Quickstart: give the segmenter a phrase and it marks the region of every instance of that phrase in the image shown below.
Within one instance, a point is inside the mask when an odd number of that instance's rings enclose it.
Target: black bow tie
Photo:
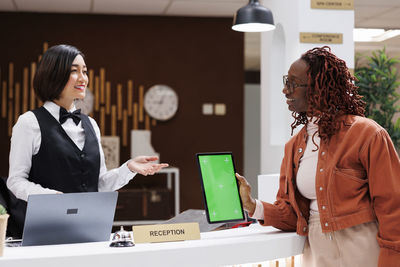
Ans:
[[[80,114],[81,116],[81,109],[78,109],[73,112],[68,112],[65,108],[61,107],[60,108],[60,112],[59,121],[62,125],[68,118],[72,118],[75,124],[78,125],[81,119]]]

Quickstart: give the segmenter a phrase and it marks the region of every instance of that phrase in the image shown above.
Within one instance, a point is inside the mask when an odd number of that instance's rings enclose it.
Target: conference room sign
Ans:
[[[300,32],[300,43],[314,43],[335,44],[342,44],[343,42],[343,34],[341,33],[320,33],[304,32]]]

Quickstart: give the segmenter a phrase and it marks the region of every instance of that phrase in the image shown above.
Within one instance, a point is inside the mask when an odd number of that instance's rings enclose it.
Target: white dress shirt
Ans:
[[[314,119],[307,124],[307,132],[308,136],[307,141],[306,148],[302,157],[299,163],[299,168],[297,173],[296,180],[297,187],[300,193],[305,197],[311,200],[310,205],[310,212],[316,214],[314,213],[318,213],[318,207],[315,188],[315,182],[316,172],[318,160],[318,152],[317,148],[313,142],[312,139],[313,134],[318,131],[318,125],[314,123]],[[264,209],[261,201],[256,198],[256,208],[254,214],[250,217],[260,220],[264,220]],[[318,134],[314,135],[314,141],[319,147],[320,143],[320,138]]]
[[[51,188],[45,188],[38,184],[32,182],[28,180],[32,162],[32,156],[38,153],[41,143],[41,133],[39,124],[37,119],[33,112],[29,111],[20,116],[12,131],[11,144],[9,160],[9,176],[7,180],[7,185],[10,190],[18,198],[27,201],[30,194],[48,194],[59,192]],[[127,161],[119,167],[108,171],[106,167],[104,155],[100,141],[100,130],[95,120],[89,117],[89,119],[95,131],[97,139],[99,140],[100,166],[98,189],[100,191],[113,191],[117,190],[125,185],[134,177],[136,173],[131,172],[127,166]],[[81,121],[77,126],[70,117],[61,126],[67,134],[82,151],[85,141],[85,134]],[[59,122],[59,115],[60,107],[53,102],[48,101],[43,104],[44,108]],[[69,112],[73,112],[77,108],[73,107]]]

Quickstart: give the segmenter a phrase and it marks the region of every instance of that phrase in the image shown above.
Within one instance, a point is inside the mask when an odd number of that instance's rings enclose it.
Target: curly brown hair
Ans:
[[[308,123],[307,115],[317,118],[318,132],[321,139],[326,142],[334,135],[339,128],[340,124],[337,118],[343,115],[351,114],[355,115],[364,116],[365,107],[365,103],[357,91],[358,87],[354,83],[356,78],[351,75],[344,60],[340,59],[333,54],[329,46],[324,46],[311,49],[302,55],[301,59],[305,61],[309,67],[307,71],[308,81],[308,86],[306,94],[308,105],[307,112],[293,112],[292,115],[295,119],[291,126],[293,131],[299,125]]]

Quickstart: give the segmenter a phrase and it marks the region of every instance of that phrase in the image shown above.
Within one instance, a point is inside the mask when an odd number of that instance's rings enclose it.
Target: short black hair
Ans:
[[[38,67],[33,80],[33,87],[38,98],[42,101],[51,101],[55,99],[59,99],[63,90],[69,79],[71,71],[72,64],[77,55],[81,55],[84,59],[84,54],[74,46],[62,44],[60,45],[53,46],[46,51],[39,62]]]

